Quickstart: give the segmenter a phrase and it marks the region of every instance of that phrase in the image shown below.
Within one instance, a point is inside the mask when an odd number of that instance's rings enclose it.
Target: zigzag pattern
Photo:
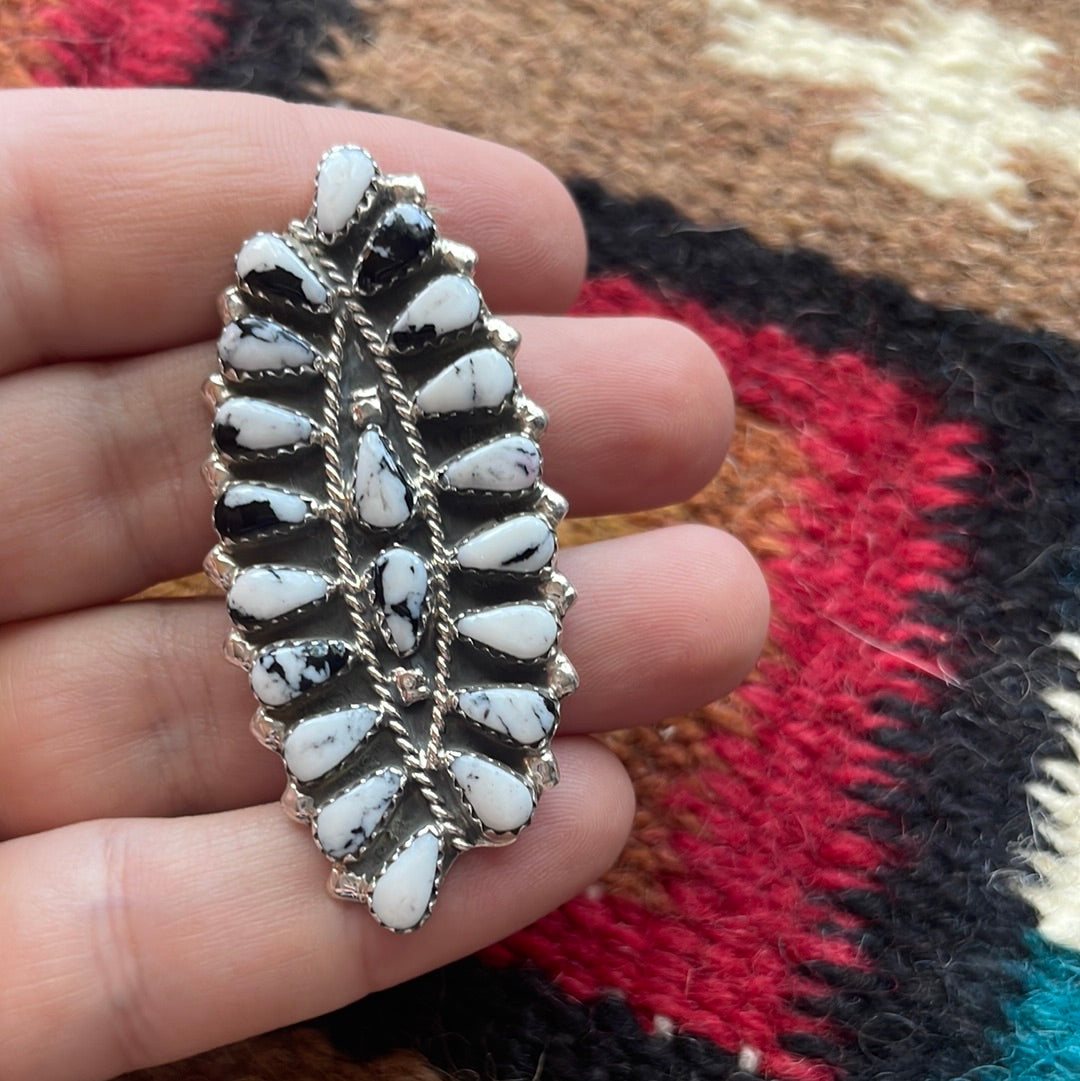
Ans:
[[[1080,960],[1064,927],[1077,917],[1067,891],[1047,892],[1078,874],[1063,830],[1078,771],[1071,723],[1076,659],[1056,646],[1080,627],[1075,451],[1080,362],[1071,294],[1057,258],[1034,264],[1067,230],[1070,190],[1056,174],[1030,183],[1031,233],[969,234],[975,217],[941,217],[946,243],[935,256],[905,248],[904,234],[927,237],[927,219],[904,221],[914,203],[865,176],[849,180],[863,267],[889,266],[893,279],[855,272],[850,229],[827,198],[803,220],[773,191],[784,226],[828,250],[845,236],[844,266],[811,247],[764,243],[736,224],[713,230],[694,220],[703,204],[751,206],[732,171],[808,135],[783,126],[795,102],[747,83],[738,101],[764,103],[707,161],[682,161],[674,145],[665,190],[677,190],[680,205],[613,192],[622,175],[606,160],[574,186],[589,232],[593,264],[581,311],[663,314],[692,325],[715,345],[741,396],[740,433],[729,468],[702,497],[668,514],[731,526],[767,565],[777,596],[774,638],[758,677],[730,703],[611,741],[638,778],[640,825],[623,861],[595,890],[493,950],[323,1019],[320,1028],[339,1051],[297,1034],[295,1076],[425,1077],[469,1071],[482,1078],[767,1078],[913,1081],[1071,1079],[1080,1069],[1076,993]],[[100,0],[59,0],[0,11],[0,81],[7,85],[179,85],[238,88],[300,100],[361,100],[350,79],[401,4],[355,8],[346,0],[144,0],[123,7]],[[538,43],[546,14],[478,2],[469,42],[474,54],[506,58],[505,20],[530,19]],[[658,165],[619,157],[620,119],[613,111],[605,148],[638,186]],[[233,1077],[227,1055],[144,1075]],[[691,115],[707,92],[643,69],[649,87],[673,87]],[[652,37],[683,41],[682,16],[650,9]],[[1032,19],[1025,4],[983,0],[999,21]],[[579,539],[657,519],[575,526]],[[367,82],[362,101],[394,101],[397,88]],[[1048,107],[1071,102],[1065,82],[1041,88]],[[899,219],[865,227],[874,206],[900,207]],[[579,55],[615,46],[598,32]],[[922,273],[937,304],[916,297]],[[955,295],[997,299],[949,304]],[[543,115],[521,130],[544,131]],[[613,26],[630,9],[610,8]]]

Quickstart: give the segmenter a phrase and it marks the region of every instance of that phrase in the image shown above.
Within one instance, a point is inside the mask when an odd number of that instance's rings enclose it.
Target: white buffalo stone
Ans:
[[[297,371],[315,366],[316,356],[314,350],[307,342],[273,321],[255,318],[246,318],[226,324],[218,340],[218,354],[223,363],[236,371],[253,373],[273,371]]]
[[[312,422],[305,414],[257,398],[240,397],[224,401],[216,411],[214,425],[219,444],[225,450],[259,451],[299,446],[309,442],[313,432]]]
[[[466,354],[425,383],[416,394],[416,406],[422,413],[429,416],[483,409],[492,409],[501,406],[514,391],[514,370],[508,359],[495,348],[486,348]]]
[[[396,528],[408,520],[412,509],[412,496],[406,480],[379,430],[370,426],[361,435],[356,453],[354,486],[356,511],[362,521],[373,528],[384,529]]]
[[[457,550],[458,564],[465,569],[525,573],[535,572],[547,566],[555,553],[556,541],[554,532],[544,519],[536,515],[521,515],[508,519],[474,534],[461,543]]]
[[[557,720],[557,714],[551,703],[537,691],[522,687],[501,687],[493,686],[458,693],[458,709],[467,718],[524,745],[535,744],[551,735]]]
[[[328,303],[329,295],[326,287],[314,272],[280,236],[261,232],[245,242],[237,255],[236,268],[239,278],[248,285],[265,292],[270,292],[303,302],[312,307],[320,307]]]
[[[364,846],[389,808],[404,781],[404,775],[399,770],[390,769],[374,774],[342,793],[322,808],[316,819],[315,832],[320,847],[333,859],[340,859],[355,852]]]
[[[394,547],[383,553],[375,563],[375,597],[384,618],[390,645],[399,656],[407,656],[417,649],[422,631],[425,600],[427,595],[428,575],[425,563],[414,551],[400,547]]]
[[[524,826],[532,815],[535,803],[531,789],[511,771],[487,759],[464,753],[453,760],[450,769],[477,817],[487,829],[499,833],[509,832]]]
[[[370,901],[371,910],[378,920],[386,926],[399,931],[407,930],[417,925],[426,913],[434,890],[435,878],[438,869],[439,841],[432,833],[421,833],[413,838],[375,884]]]
[[[307,782],[322,776],[341,763],[370,732],[379,716],[375,710],[365,707],[358,707],[339,710],[310,717],[300,722],[284,740],[282,751],[287,767],[298,781]]]
[[[367,152],[356,146],[339,146],[331,150],[323,160],[319,169],[316,188],[316,225],[319,231],[327,235],[338,233],[351,221],[377,172],[375,163]]]
[[[227,604],[231,613],[238,618],[256,621],[272,620],[305,605],[326,599],[330,585],[324,576],[306,569],[267,565],[256,565],[241,571],[234,579],[228,593]]]
[[[541,461],[539,449],[535,442],[522,435],[507,435],[473,448],[457,456],[444,465],[442,472],[443,481],[450,489],[464,491],[514,492],[526,490],[534,485],[540,474]]]
[[[429,282],[413,299],[400,314],[391,327],[391,336],[440,336],[469,327],[475,322],[481,312],[481,298],[478,290],[470,279],[456,275],[444,275]]]
[[[236,481],[224,491],[215,507],[214,516],[215,524],[222,536],[239,537],[299,524],[306,520],[309,509],[307,501],[299,494],[264,485]]]
[[[313,641],[274,646],[266,649],[257,656],[249,674],[252,690],[261,703],[270,707],[282,706],[325,683],[347,663],[348,657],[342,644]]]
[[[537,660],[547,655],[557,640],[559,628],[558,621],[547,607],[533,603],[515,603],[497,606],[461,616],[456,622],[458,633],[463,637],[513,658],[524,661]]]

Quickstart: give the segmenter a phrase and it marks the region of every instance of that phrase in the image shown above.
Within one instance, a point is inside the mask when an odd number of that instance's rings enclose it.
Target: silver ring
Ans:
[[[489,311],[473,279],[476,253],[439,235],[418,177],[383,175],[365,149],[339,145],[322,157],[310,214],[281,233],[260,233],[245,242],[236,257],[236,284],[223,294],[219,368],[204,388],[213,413],[213,451],[206,465],[219,541],[206,560],[207,574],[224,589],[233,626],[226,654],[247,670],[258,705],[251,727],[259,740],[282,755],[288,779],[281,803],[294,818],[310,825],[315,841],[333,865],[328,886],[336,897],[365,902],[381,925],[403,933],[426,921],[452,860],[471,847],[510,843],[531,819],[542,790],[558,782],[551,746],[562,698],[576,687],[576,672],[559,648],[562,619],[575,593],[554,567],[557,525],[567,512],[567,501],[542,483],[539,438],[547,416],[521,392],[512,362],[521,336]]]

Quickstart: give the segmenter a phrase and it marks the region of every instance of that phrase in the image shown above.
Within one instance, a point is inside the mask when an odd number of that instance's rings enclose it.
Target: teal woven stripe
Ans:
[[[981,1067],[966,1074],[959,1081],[1077,1081],[1080,1077],[1080,953],[1054,945],[1033,931],[1026,937],[1031,959],[1021,969],[1021,976],[1026,986],[1026,994],[1005,1005],[1005,1012],[1012,1025],[1012,1032],[1004,1038],[1000,1065]]]

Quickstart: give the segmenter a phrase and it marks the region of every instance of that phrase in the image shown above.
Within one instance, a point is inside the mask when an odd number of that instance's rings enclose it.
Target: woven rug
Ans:
[[[402,114],[508,142],[543,160],[571,184],[590,234],[591,267],[580,313],[654,313],[685,322],[712,343],[739,396],[738,430],[726,467],[695,500],[646,515],[572,522],[563,539],[570,544],[676,521],[699,521],[733,530],[764,563],[775,606],[770,642],[754,676],[732,699],[609,738],[635,780],[639,809],[633,836],[616,868],[581,897],[487,952],[308,1024],[137,1075],[139,1081],[338,1078],[359,1081],[705,1081],[885,1081],[1071,1079],[1080,1076],[1080,581],[1078,447],[1080,428],[1080,3],[1027,0],[473,0],[350,4],[347,0],[0,0],[0,81],[8,85],[181,85],[230,88]]]

